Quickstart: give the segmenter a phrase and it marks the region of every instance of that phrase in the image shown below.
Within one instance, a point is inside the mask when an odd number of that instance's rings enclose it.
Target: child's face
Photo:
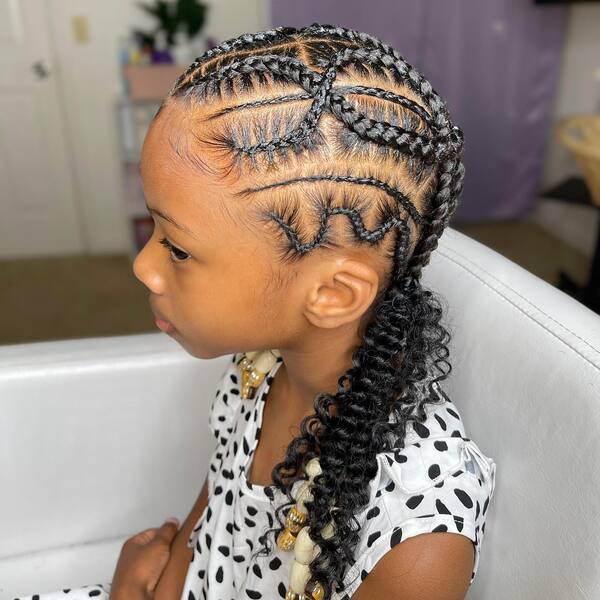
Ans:
[[[145,197],[149,208],[167,215],[186,230],[180,229],[170,221],[152,212],[155,226],[152,236],[136,258],[134,264],[134,274],[150,290],[149,301],[154,314],[170,323],[177,329],[170,334],[191,354],[200,358],[215,357],[244,348],[269,347],[284,331],[277,331],[278,324],[286,323],[288,329],[293,320],[292,315],[286,314],[286,302],[280,296],[282,291],[274,280],[275,259],[264,235],[246,225],[244,217],[244,200],[233,196],[235,187],[188,164],[177,155],[170,143],[173,138],[182,139],[181,131],[185,121],[179,108],[165,107],[148,132],[143,147],[140,165]],[[159,242],[164,238],[175,247],[174,251]]]

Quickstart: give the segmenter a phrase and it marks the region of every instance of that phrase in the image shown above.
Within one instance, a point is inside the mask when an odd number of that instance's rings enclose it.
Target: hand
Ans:
[[[179,523],[168,520],[161,527],[147,529],[133,536],[125,541],[121,550],[111,585],[110,600],[135,600],[140,599],[151,600],[159,580],[169,560],[172,542],[178,530]]]

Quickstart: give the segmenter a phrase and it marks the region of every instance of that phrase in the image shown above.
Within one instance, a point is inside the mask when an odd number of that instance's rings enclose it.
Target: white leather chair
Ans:
[[[0,599],[111,580],[122,542],[137,531],[160,524],[169,514],[185,518],[204,481],[213,444],[205,419],[216,382],[231,356],[205,361],[189,357],[172,338],[158,332],[140,335],[0,346]],[[443,387],[460,408],[468,434],[497,464],[497,483],[486,526],[478,575],[467,596],[469,600],[590,600],[600,598],[600,317],[548,284],[488,248],[454,230],[448,228],[424,273],[424,284],[445,297],[447,323],[453,335],[451,350],[452,374]]]

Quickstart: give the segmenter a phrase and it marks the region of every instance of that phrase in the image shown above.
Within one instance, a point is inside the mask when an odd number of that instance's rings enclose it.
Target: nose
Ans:
[[[136,278],[146,286],[149,290],[158,295],[163,292],[164,282],[162,277],[156,267],[157,263],[153,250],[152,237],[140,251],[134,260],[133,265],[133,271]]]

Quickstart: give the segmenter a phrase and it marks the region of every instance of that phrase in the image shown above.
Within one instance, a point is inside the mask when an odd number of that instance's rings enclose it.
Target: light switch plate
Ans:
[[[73,36],[74,41],[78,44],[85,44],[89,43],[89,21],[87,16],[81,15],[74,15],[71,19],[72,30]]]

